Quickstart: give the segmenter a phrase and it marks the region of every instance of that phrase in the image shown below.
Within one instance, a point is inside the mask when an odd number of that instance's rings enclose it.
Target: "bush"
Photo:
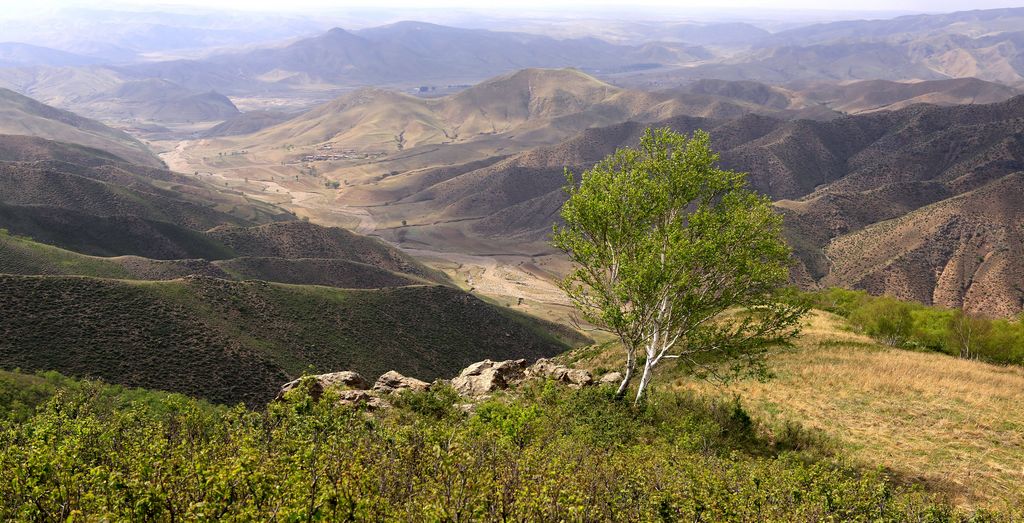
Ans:
[[[901,301],[888,296],[874,297],[864,292],[835,288],[808,294],[808,299],[813,306],[845,317],[859,330],[891,346],[937,351],[956,356],[1003,364],[1024,364],[1024,321],[988,318],[966,314],[962,311],[928,306],[917,303]]]
[[[95,385],[57,388],[29,419],[0,424],[0,518],[7,520],[214,520],[551,521],[811,521],[884,520],[947,521],[967,517],[919,492],[903,490],[875,472],[859,473],[834,460],[791,448],[774,448],[759,438],[738,401],[720,403],[691,394],[654,394],[637,407],[615,400],[610,392],[595,387],[574,392],[548,383],[527,387],[516,397],[498,397],[480,404],[470,414],[456,405],[460,399],[448,389],[401,395],[392,409],[370,413],[324,401],[314,402],[300,391],[259,411],[214,406],[176,396],[131,392]]]

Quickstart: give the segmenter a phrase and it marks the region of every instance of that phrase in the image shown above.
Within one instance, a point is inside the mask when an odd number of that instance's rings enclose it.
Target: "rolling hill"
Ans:
[[[202,132],[200,136],[204,138],[212,138],[250,134],[286,121],[296,116],[287,112],[258,110],[242,112],[229,117],[222,122]]]
[[[243,150],[260,155],[267,161],[296,161],[301,157],[337,155],[338,150],[387,155],[375,162],[383,166],[394,156],[399,171],[432,166],[431,162],[446,165],[480,159],[481,151],[508,153],[539,145],[554,144],[584,130],[628,121],[653,122],[680,115],[697,116],[719,120],[738,118],[747,114],[765,114],[784,119],[833,119],[845,113],[854,114],[926,102],[944,105],[1000,102],[1020,93],[1016,89],[975,79],[938,80],[909,83],[878,81],[843,83],[816,83],[786,88],[748,81],[701,80],[680,88],[652,92],[616,87],[574,69],[528,69],[492,78],[457,93],[439,98],[425,98],[373,87],[357,90],[281,123],[244,135],[216,140],[216,127],[198,147],[208,157],[224,151]],[[468,145],[463,154],[445,155],[436,146]]]
[[[914,104],[925,103],[936,105],[987,104],[1001,102],[1020,94],[1020,90],[997,83],[980,80],[976,78],[955,78],[955,79],[914,82],[895,82],[880,80],[869,80],[839,84],[829,83],[812,84],[798,90],[801,96],[809,102],[822,104],[833,110],[851,114],[856,114],[880,110],[897,110]]]
[[[96,63],[96,59],[59,50],[16,42],[0,42],[0,67],[43,66],[57,67],[62,66],[78,66]]]
[[[46,105],[6,89],[0,89],[0,134],[34,136],[51,140],[76,144],[102,150],[120,157],[124,161],[152,167],[160,167],[164,164],[142,143],[128,135],[100,123],[63,110]]]
[[[1022,198],[1015,178],[1024,168],[1024,97],[1019,96],[1001,103],[951,106],[914,105],[895,111],[879,111],[825,121],[787,120],[752,114],[728,121],[681,116],[655,123],[688,133],[700,128],[709,131],[725,167],[751,173],[751,186],[774,198],[787,219],[788,234],[802,263],[795,276],[803,285],[842,285],[991,314],[1016,314],[1022,308],[1015,252],[1020,248],[1014,202]],[[580,172],[620,146],[635,144],[647,124],[629,122],[609,127],[590,129],[565,142],[464,169],[424,169],[394,177],[382,197],[391,202],[387,207],[371,208],[385,225],[407,220],[410,226],[386,231],[396,240],[444,243],[445,238],[477,238],[486,249],[506,249],[530,252],[544,249],[544,240],[563,200],[564,167]]]
[[[0,320],[0,359],[4,367],[37,370],[56,370],[69,375],[101,378],[107,382],[179,392],[223,403],[245,402],[257,407],[273,399],[281,385],[312,367],[325,371],[352,369],[372,378],[391,369],[426,380],[447,375],[471,363],[487,358],[541,357],[554,355],[567,348],[538,321],[489,304],[448,286],[424,285],[374,290],[349,290],[252,282],[236,282],[195,276],[164,282],[139,282],[77,277],[0,275],[0,302],[5,313]]]
[[[466,145],[466,156],[445,157],[444,163],[459,163],[476,159],[480,149],[506,154],[530,147],[559,142],[587,128],[605,126],[626,121],[655,121],[682,114],[731,119],[748,113],[802,115],[830,118],[839,114],[802,99],[797,93],[760,84],[734,85],[714,88],[706,83],[685,89],[650,92],[619,88],[574,69],[526,69],[490,79],[446,97],[424,98],[385,89],[364,87],[279,124],[246,135],[204,140],[197,146],[206,151],[203,156],[216,156],[216,151],[245,150],[271,161],[294,161],[309,155],[329,156],[344,150],[412,159],[426,149],[424,160],[430,162],[434,146]],[[759,98],[752,93],[758,89],[771,92],[771,96]]]
[[[189,176],[127,163],[102,151],[37,138],[0,136],[0,261],[0,367],[58,371],[79,377],[98,377],[112,383],[181,392],[219,402],[261,405],[273,398],[281,384],[313,367],[325,370],[353,369],[372,377],[391,369],[429,380],[487,357],[539,357],[552,355],[583,339],[576,333],[482,301],[454,287],[445,276],[383,242],[347,231],[305,223],[270,205],[246,200],[240,193]]]
[[[227,120],[240,114],[239,110],[227,97],[215,92],[196,93],[165,80],[149,79],[128,81],[107,92],[100,93],[75,103],[75,108],[83,113],[111,118],[156,121],[170,123],[216,121]]]

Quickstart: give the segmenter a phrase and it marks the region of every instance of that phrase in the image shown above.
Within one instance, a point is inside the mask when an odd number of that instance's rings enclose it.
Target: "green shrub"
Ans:
[[[468,413],[457,406],[462,400],[449,389],[399,395],[391,409],[370,413],[324,400],[314,402],[301,390],[261,411],[213,406],[178,396],[127,390],[68,380],[43,394],[48,397],[28,419],[0,423],[0,518],[5,520],[398,521],[933,521],[967,520],[964,515],[920,492],[904,490],[876,472],[858,472],[823,454],[761,440],[738,401],[717,402],[692,394],[657,393],[635,408],[597,387],[575,391],[546,383],[486,401]],[[806,446],[814,446],[812,438],[788,436]]]
[[[941,352],[956,356],[1004,364],[1024,364],[1024,321],[1018,319],[1013,321],[1002,318],[996,319],[966,314],[962,311],[902,301],[888,296],[874,297],[862,291],[834,288],[806,294],[807,298],[814,307],[846,317],[853,326],[862,332],[892,346]]]

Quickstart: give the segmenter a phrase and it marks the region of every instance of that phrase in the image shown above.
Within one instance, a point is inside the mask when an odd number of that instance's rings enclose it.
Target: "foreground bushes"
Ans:
[[[945,521],[960,517],[921,494],[904,492],[876,474],[857,475],[822,457],[801,440],[765,441],[756,437],[750,420],[737,404],[715,404],[687,395],[658,395],[637,409],[613,400],[607,390],[570,391],[540,384],[522,392],[522,397],[490,400],[465,415],[451,389],[402,396],[393,409],[371,415],[327,401],[314,402],[301,392],[260,412],[213,406],[179,396],[134,394],[132,401],[112,401],[108,388],[94,383],[60,388],[28,420],[5,421],[0,431],[0,518],[7,520],[190,520],[469,521],[752,521]]]
[[[960,357],[979,359],[994,363],[1024,364],[1024,322],[967,315],[960,311],[929,306],[918,303],[902,301],[887,296],[875,297],[861,291],[834,288],[807,294],[813,306],[842,316],[865,333],[891,346],[937,351]]]

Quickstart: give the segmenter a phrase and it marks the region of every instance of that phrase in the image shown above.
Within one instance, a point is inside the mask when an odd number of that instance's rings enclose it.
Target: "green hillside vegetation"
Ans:
[[[593,388],[574,391],[550,384],[537,384],[486,400],[467,413],[452,389],[440,386],[425,393],[407,393],[394,400],[395,408],[371,414],[325,399],[315,403],[300,389],[258,411],[216,406],[183,397],[79,382],[51,374],[35,376],[0,372],[0,414],[12,421],[0,421],[0,517],[10,520],[182,520],[523,521],[1009,521],[1012,514],[964,513],[924,494],[898,486],[879,473],[859,471],[796,430],[781,438],[765,438],[739,403],[707,400],[691,393],[657,393],[636,408],[613,399],[613,389]]]
[[[484,302],[455,288],[438,284],[367,290],[231,281],[202,277],[157,282],[97,279],[84,277],[0,275],[0,360],[6,368],[59,371],[70,375],[94,377],[113,383],[179,392],[223,403],[245,402],[257,406],[273,398],[281,384],[311,369],[321,371],[354,370],[372,378],[392,369],[427,381],[451,375],[472,362],[488,358],[536,358],[555,355],[584,340],[568,330]]]
[[[910,349],[933,351],[1000,364],[1024,364],[1024,321],[968,315],[958,310],[930,306],[885,296],[872,296],[863,291],[833,288],[808,294],[815,307],[840,315],[848,320],[853,328],[887,345]]]
[[[0,229],[0,273],[30,275],[34,274],[91,276],[105,278],[130,278],[131,274],[117,263],[109,259],[84,255],[34,241],[28,238],[10,234],[6,229]]]
[[[354,233],[345,229],[334,227],[323,227],[305,222],[291,221],[265,224],[255,227],[241,227],[223,226],[211,230],[206,234],[242,256],[262,258],[272,257],[292,260],[329,259],[340,259],[374,267],[387,271],[403,273],[438,283],[449,281],[443,273],[428,267],[407,254],[376,239]],[[254,259],[236,266],[257,267],[260,263]]]
[[[152,220],[130,216],[99,216],[82,212],[37,205],[8,205],[0,202],[0,227],[15,235],[31,238],[35,241],[94,256],[114,256],[133,255],[156,259],[174,259],[201,258],[213,260],[232,258],[235,254],[232,250],[201,232],[167,222]]]
[[[0,228],[0,273],[23,275],[72,275],[116,279],[141,280],[169,280],[194,275],[243,280],[262,280],[285,283],[329,286],[343,288],[383,288],[444,282],[440,278],[432,280],[408,274],[389,271],[370,264],[335,258],[308,258],[290,259],[271,257],[241,257],[212,261],[201,259],[158,260],[136,256],[98,257],[81,254],[38,242],[25,237],[13,235]],[[225,247],[224,254],[233,253]]]

